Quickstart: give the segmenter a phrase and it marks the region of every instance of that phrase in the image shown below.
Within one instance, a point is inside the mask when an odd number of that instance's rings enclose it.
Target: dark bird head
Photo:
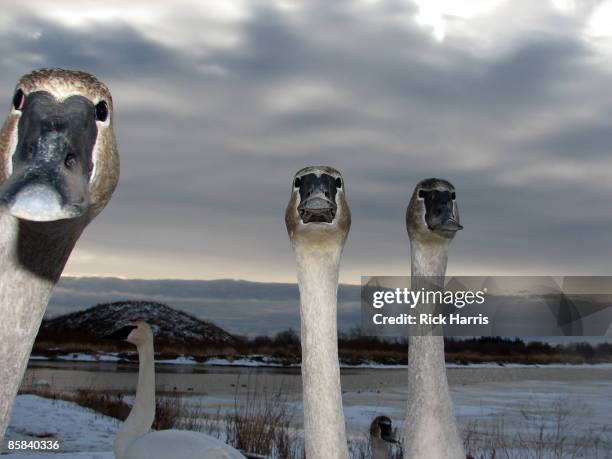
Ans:
[[[454,186],[448,181],[435,178],[431,178],[420,181],[413,192],[406,214],[406,226],[411,239],[424,240],[449,240],[453,238],[456,232],[464,228],[460,223],[456,192]]]
[[[111,95],[107,87],[92,75],[82,72],[57,69],[42,69],[23,76],[18,82],[12,98],[10,111],[0,134],[0,208],[23,220],[36,221],[51,221],[76,218],[87,215],[93,218],[108,202],[117,184],[119,172],[119,161],[113,129],[113,107]]]
[[[340,172],[334,168],[327,166],[314,166],[303,168],[295,174],[292,183],[291,197],[286,210],[285,221],[290,238],[293,242],[300,241],[314,244],[330,242],[338,242],[343,244],[348,234],[351,223],[351,216],[346,197],[345,182]]]

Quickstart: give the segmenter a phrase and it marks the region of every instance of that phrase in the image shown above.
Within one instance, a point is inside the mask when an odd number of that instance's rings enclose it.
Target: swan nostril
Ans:
[[[77,161],[76,157],[74,154],[70,153],[66,156],[64,163],[67,168],[71,169],[76,165]]]

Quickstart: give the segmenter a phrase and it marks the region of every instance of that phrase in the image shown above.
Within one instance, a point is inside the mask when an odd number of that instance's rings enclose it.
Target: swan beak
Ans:
[[[325,197],[324,193],[318,193],[312,195],[300,203],[298,210],[301,219],[304,224],[314,222],[332,223],[337,212],[337,205],[333,202]]]
[[[97,129],[93,104],[85,98],[74,96],[63,102],[57,102],[46,92],[39,92],[28,95],[18,127],[16,148],[12,158],[12,173],[0,189],[0,207],[20,219],[44,222],[78,217],[84,214],[89,204],[89,176],[91,168],[91,156],[97,136]]]
[[[132,331],[138,327],[133,325],[129,325],[120,328],[113,332],[109,334],[104,336],[103,338],[109,340],[121,341],[126,340]]]
[[[426,199],[426,221],[429,228],[432,231],[451,233],[464,229],[460,223],[455,203],[450,192],[433,192],[436,194],[430,194]]]
[[[36,183],[36,181],[28,181],[22,177],[21,180],[14,180],[0,191],[0,207],[5,209],[15,217],[25,220],[43,222],[74,218],[80,216],[83,212],[84,205],[80,204],[67,204],[67,199],[56,188],[44,183]]]
[[[435,227],[434,230],[443,231],[450,231],[455,232],[463,229],[463,227],[458,221],[451,217],[447,217],[447,218],[443,220],[440,224]]]
[[[399,444],[399,441],[397,440],[393,437],[384,436],[380,438],[384,439],[383,440],[389,443],[395,444]]]

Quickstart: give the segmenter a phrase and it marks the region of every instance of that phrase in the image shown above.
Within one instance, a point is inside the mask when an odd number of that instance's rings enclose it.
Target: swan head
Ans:
[[[299,241],[313,242],[324,240],[334,240],[344,243],[349,231],[351,223],[351,216],[346,197],[345,183],[341,173],[333,167],[325,166],[312,166],[301,169],[294,175],[290,200],[286,210],[285,220],[290,239],[294,242]]]
[[[84,217],[93,218],[107,204],[117,184],[119,173],[119,160],[113,128],[113,103],[109,89],[94,76],[83,72],[59,69],[40,69],[24,76],[18,81],[12,99],[10,111],[0,133],[0,208],[23,220],[36,221],[51,221]]]
[[[377,416],[372,422],[370,426],[370,437],[374,439],[380,439],[386,442],[393,443],[398,443],[395,437],[395,433],[392,425],[392,421],[389,417],[385,416]]]
[[[130,323],[116,330],[110,334],[105,336],[105,338],[111,340],[126,341],[137,346],[153,342],[153,333],[151,328],[146,321],[139,320]]]
[[[413,192],[406,214],[406,223],[408,232],[411,239],[430,241],[447,241],[453,238],[457,231],[464,228],[460,223],[455,187],[445,179],[431,178],[420,181]]]

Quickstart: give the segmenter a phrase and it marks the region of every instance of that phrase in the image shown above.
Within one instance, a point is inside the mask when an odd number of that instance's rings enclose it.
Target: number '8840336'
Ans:
[[[60,442],[57,440],[11,440],[7,442],[7,448],[10,450],[60,450]]]

